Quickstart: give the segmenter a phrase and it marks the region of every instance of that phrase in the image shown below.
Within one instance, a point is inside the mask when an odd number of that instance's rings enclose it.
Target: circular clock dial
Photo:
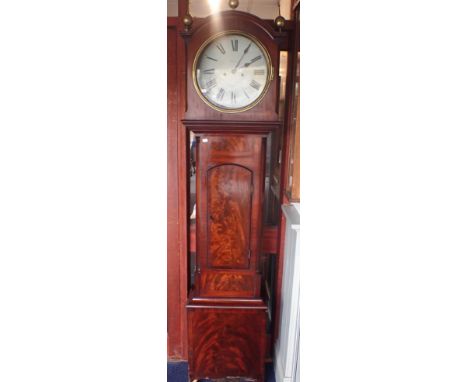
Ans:
[[[198,54],[194,64],[194,79],[197,90],[201,97],[211,106],[220,111],[231,112],[242,111],[252,107],[260,101],[268,88],[271,68],[269,56],[261,44],[251,37],[240,33],[229,33],[217,37],[211,40],[203,46]]]

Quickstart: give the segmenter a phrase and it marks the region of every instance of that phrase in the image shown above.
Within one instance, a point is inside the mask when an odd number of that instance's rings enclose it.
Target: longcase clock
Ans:
[[[260,258],[262,251],[263,209],[265,181],[265,165],[268,136],[280,126],[278,111],[278,72],[280,40],[272,24],[246,13],[235,11],[229,11],[197,21],[190,32],[185,33],[187,56],[187,102],[184,123],[188,134],[194,137],[193,153],[196,201],[194,209],[195,221],[196,252],[193,269],[193,282],[187,307],[189,352],[189,371],[191,380],[205,378],[243,377],[264,381],[266,342],[266,306],[261,286]]]

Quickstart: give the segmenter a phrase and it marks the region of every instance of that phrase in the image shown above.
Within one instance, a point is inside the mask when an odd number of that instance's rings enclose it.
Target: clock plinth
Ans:
[[[252,379],[259,382],[263,382],[264,378],[266,343],[266,330],[267,308],[261,300],[254,304],[235,300],[221,303],[214,301],[191,301],[187,304],[189,341],[189,370],[190,380],[207,378],[212,379],[230,377],[240,377]]]

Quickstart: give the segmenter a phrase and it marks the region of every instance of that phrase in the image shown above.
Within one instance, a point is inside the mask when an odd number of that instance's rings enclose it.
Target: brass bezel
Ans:
[[[210,107],[215,110],[225,113],[239,113],[250,109],[257,105],[265,96],[268,90],[273,77],[274,72],[270,55],[264,44],[251,34],[237,30],[227,30],[214,34],[204,42],[198,50],[195,56],[192,67],[192,77],[195,89],[200,98]],[[244,107],[235,109],[229,109],[220,107],[210,102],[202,93],[199,87],[196,75],[196,67],[201,54],[208,45],[219,37],[227,35],[234,35],[232,34],[241,35],[250,39],[255,42],[262,51],[267,61],[267,68],[268,72],[265,86],[261,93],[256,100]]]

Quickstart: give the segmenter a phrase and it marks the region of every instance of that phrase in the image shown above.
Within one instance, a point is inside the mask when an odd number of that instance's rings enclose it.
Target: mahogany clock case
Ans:
[[[279,54],[287,39],[288,33],[275,31],[272,23],[243,12],[227,11],[195,22],[192,30],[182,34],[185,40],[186,52],[186,108],[183,123],[186,129],[186,138],[192,133],[196,136],[196,269],[194,285],[189,294],[187,308],[188,351],[190,379],[209,378],[243,377],[263,381],[267,346],[267,306],[263,295],[261,266],[266,149],[267,139],[282,126],[279,115]],[[273,77],[268,88],[260,102],[251,108],[240,112],[224,112],[212,108],[203,100],[195,87],[192,70],[197,53],[211,37],[225,31],[239,31],[252,36],[262,44],[271,59]]]

